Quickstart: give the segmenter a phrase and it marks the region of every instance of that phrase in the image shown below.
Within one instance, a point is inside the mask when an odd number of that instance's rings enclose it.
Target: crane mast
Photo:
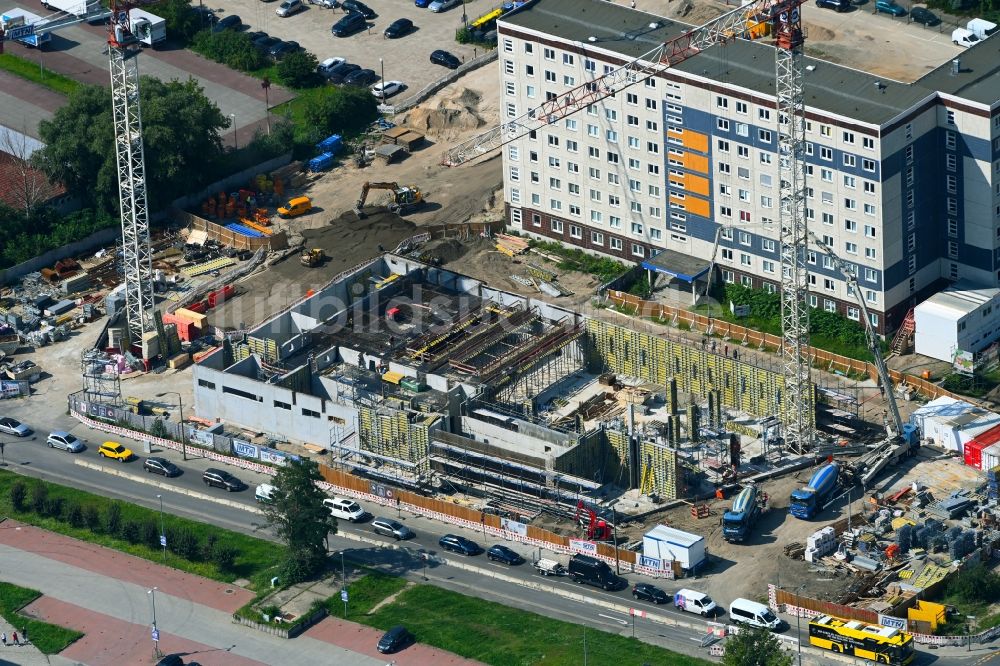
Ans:
[[[152,329],[153,288],[150,237],[139,92],[139,78],[137,58],[139,51],[138,40],[132,32],[129,11],[136,3],[111,1],[108,39],[115,148],[119,186],[127,327],[130,345],[141,344],[143,334]]]
[[[794,451],[803,452],[811,448],[815,439],[815,399],[807,350],[809,330],[808,271],[805,261],[808,242],[805,208],[805,123],[802,60],[804,39],[801,18],[802,0],[758,0],[735,9],[656,47],[643,55],[603,75],[554,97],[514,118],[454,147],[443,160],[444,165],[458,166],[551,124],[675,65],[714,45],[731,41],[745,34],[748,24],[770,19],[774,27],[777,124],[780,192],[780,223],[782,358],[784,393],[779,400],[784,441]],[[661,26],[657,23],[649,25],[652,30]]]

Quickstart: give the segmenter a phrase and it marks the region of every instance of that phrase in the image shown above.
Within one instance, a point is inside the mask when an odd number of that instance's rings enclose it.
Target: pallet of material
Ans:
[[[383,140],[387,143],[395,144],[399,138],[410,132],[410,129],[402,126],[395,126],[385,130],[382,135]]]
[[[529,249],[529,245],[527,241],[517,237],[504,234],[497,234],[496,239],[496,243],[497,249],[509,256],[519,255],[525,252]]]
[[[191,357],[189,353],[183,352],[176,355],[168,360],[168,367],[171,369],[182,369],[191,363]]]

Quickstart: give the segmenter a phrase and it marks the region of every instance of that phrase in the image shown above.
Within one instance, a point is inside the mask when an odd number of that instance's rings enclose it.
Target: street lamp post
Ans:
[[[265,76],[261,82],[261,86],[264,91],[265,97],[265,113],[267,133],[269,135],[271,134],[271,130],[269,112],[269,90],[271,83],[269,77]]]
[[[617,503],[617,501],[611,504],[613,525],[612,523],[613,531],[613,535],[615,551],[616,570],[616,574],[620,576],[620,566],[619,551],[617,535],[617,516],[615,507]]]
[[[159,637],[156,618],[155,597],[155,593],[158,589],[158,587],[154,587],[146,592],[151,597],[152,615],[152,625],[151,632],[153,643],[153,655],[155,659],[159,659],[162,655],[158,647]]]
[[[165,563],[167,542],[165,536],[163,512],[163,504],[162,495],[155,495],[159,501],[160,527],[161,527],[160,541],[162,548],[162,554],[163,560]]]
[[[233,130],[234,150],[238,150],[238,143],[236,127],[236,114],[232,112],[229,116],[232,122]]]
[[[384,85],[385,81],[384,70],[384,62],[383,58],[379,58],[380,68],[380,75],[382,84]]]
[[[801,636],[800,624],[801,610],[797,605],[796,609],[797,653],[798,653],[797,660],[798,666],[802,666]],[[795,590],[796,597],[803,590],[806,584],[802,584]]]
[[[172,391],[157,394],[157,397],[163,397],[169,395],[176,395],[178,399],[179,413],[181,434],[182,454],[182,459],[187,462],[186,445],[186,433],[184,423],[182,397],[180,393]]]

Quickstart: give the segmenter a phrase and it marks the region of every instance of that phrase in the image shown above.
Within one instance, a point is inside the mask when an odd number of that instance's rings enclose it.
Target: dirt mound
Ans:
[[[428,243],[425,247],[426,251],[433,255],[440,257],[443,263],[453,262],[466,254],[468,250],[465,244],[456,239],[444,239]]]
[[[401,120],[401,124],[414,128],[428,135],[446,138],[483,127],[487,123],[477,111],[482,98],[481,93],[464,87],[459,94],[451,98],[433,100],[406,113]]]
[[[833,41],[836,37],[836,33],[830,29],[809,23],[807,23],[808,38],[810,42],[817,41]]]
[[[330,221],[329,226],[302,230],[305,247],[322,247],[333,262],[342,262],[349,266],[366,258],[376,255],[380,245],[386,251],[394,250],[400,242],[416,234],[416,226],[411,222],[393,213],[368,208],[366,218],[361,219],[352,211],[348,211]]]

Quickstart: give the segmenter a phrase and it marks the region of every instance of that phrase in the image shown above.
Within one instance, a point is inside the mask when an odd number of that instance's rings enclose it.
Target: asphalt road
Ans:
[[[513,567],[491,562],[483,555],[466,557],[443,552],[436,542],[440,536],[449,532],[461,533],[487,548],[498,540],[403,512],[401,519],[413,529],[417,537],[401,544],[373,533],[366,523],[352,524],[341,520],[339,529],[347,537],[331,537],[331,548],[346,551],[353,558],[420,581],[425,576],[431,584],[594,628],[629,636],[673,650],[706,657],[701,641],[707,630],[701,618],[666,605],[656,607],[644,602],[633,602],[629,587],[616,593],[574,584],[568,578],[540,577],[529,564]],[[157,509],[162,498],[164,511],[269,539],[269,533],[256,531],[254,523],[259,521],[252,489],[267,477],[248,471],[235,472],[250,487],[235,494],[204,486],[200,472],[213,464],[205,459],[193,457],[184,463],[176,452],[153,451],[177,463],[185,473],[171,480],[142,471],[143,446],[139,441],[120,440],[138,454],[136,459],[123,464],[98,457],[97,448],[108,436],[81,425],[63,411],[38,410],[38,401],[34,398],[2,404],[0,415],[19,418],[37,431],[32,437],[20,439],[0,434],[7,469]],[[915,663],[945,666],[1000,666],[1000,657],[981,648],[969,653],[922,651]],[[68,430],[88,444],[86,451],[72,454],[45,446],[45,438],[50,430]],[[696,625],[694,629],[630,616],[626,609],[631,607]],[[684,586],[698,587],[696,582],[655,581],[629,574],[630,582],[655,582],[669,592]],[[530,560],[538,554],[517,543],[506,543]],[[803,663],[828,663],[804,652]],[[611,610],[598,601],[622,605],[622,611]],[[786,632],[795,636],[794,619]],[[422,553],[427,553],[430,560],[426,567]],[[403,548],[382,548],[376,544],[384,544]],[[731,599],[720,599],[726,607]],[[379,513],[377,506],[367,508]],[[529,584],[545,588],[535,590]]]

